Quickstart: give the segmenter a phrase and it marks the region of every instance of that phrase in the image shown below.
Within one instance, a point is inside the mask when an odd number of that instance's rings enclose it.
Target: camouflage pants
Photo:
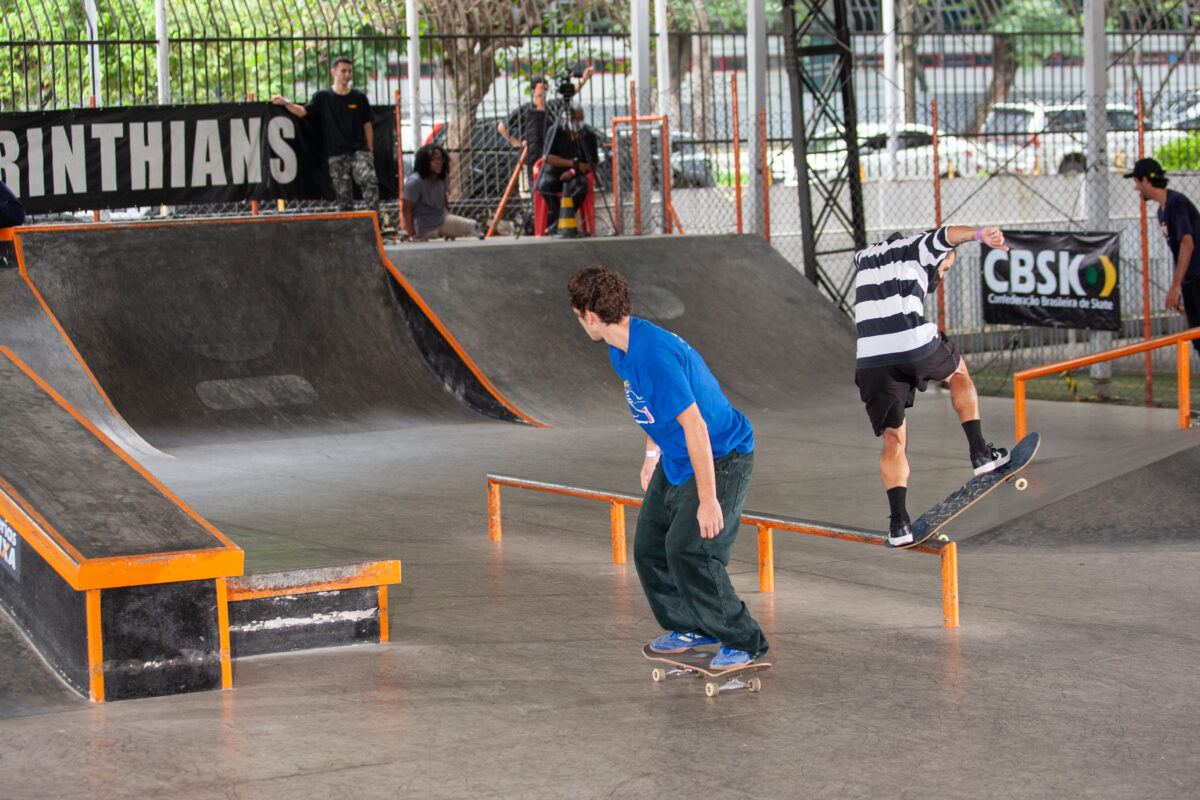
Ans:
[[[328,157],[328,165],[331,181],[340,210],[346,211],[353,209],[353,196],[352,181],[359,186],[365,203],[371,209],[378,213],[380,203],[378,181],[372,156],[368,151],[363,150],[351,154]]]

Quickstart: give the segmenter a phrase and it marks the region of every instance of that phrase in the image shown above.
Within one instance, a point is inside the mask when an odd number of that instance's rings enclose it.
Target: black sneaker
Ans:
[[[1006,449],[994,447],[991,443],[987,443],[985,451],[970,454],[975,477],[976,476],[992,471],[1010,462],[1010,454]]]
[[[912,544],[914,540],[914,535],[908,522],[893,522],[886,538],[886,545],[893,548],[906,546]]]

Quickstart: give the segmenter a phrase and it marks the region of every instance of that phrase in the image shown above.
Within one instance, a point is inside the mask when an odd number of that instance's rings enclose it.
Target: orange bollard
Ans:
[[[502,541],[501,516],[500,486],[496,483],[489,480],[488,488],[489,539],[492,541]]]
[[[388,597],[386,585],[379,585],[378,590],[379,624],[380,628],[380,643],[385,643],[389,641],[390,634],[388,614]]]
[[[758,524],[758,546],[760,593],[774,593],[773,534],[773,529],[766,525]]]
[[[959,627],[958,573],[957,568],[956,543],[950,542],[941,550],[943,595],[943,628],[954,628]]]
[[[612,537],[613,560],[614,564],[626,564],[625,516],[624,507],[621,503],[614,501],[610,507],[610,514]]]

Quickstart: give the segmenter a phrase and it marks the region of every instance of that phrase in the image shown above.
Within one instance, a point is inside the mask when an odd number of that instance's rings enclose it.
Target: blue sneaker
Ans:
[[[748,664],[753,660],[748,652],[732,649],[722,646],[720,650],[710,663],[710,668],[714,670],[722,670],[742,666]]]
[[[649,646],[652,651],[663,653],[671,653],[680,652],[693,647],[720,643],[718,639],[706,636],[695,631],[684,633],[673,632],[662,635],[651,642]]]

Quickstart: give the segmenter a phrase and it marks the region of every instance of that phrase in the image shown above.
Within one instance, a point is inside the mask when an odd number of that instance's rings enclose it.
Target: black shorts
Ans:
[[[932,354],[916,362],[869,368],[856,371],[855,380],[876,436],[881,436],[886,428],[898,428],[904,423],[905,409],[913,406],[915,391],[924,391],[929,380],[943,381],[949,378],[959,366],[961,357],[952,342],[940,331],[940,344]]]

